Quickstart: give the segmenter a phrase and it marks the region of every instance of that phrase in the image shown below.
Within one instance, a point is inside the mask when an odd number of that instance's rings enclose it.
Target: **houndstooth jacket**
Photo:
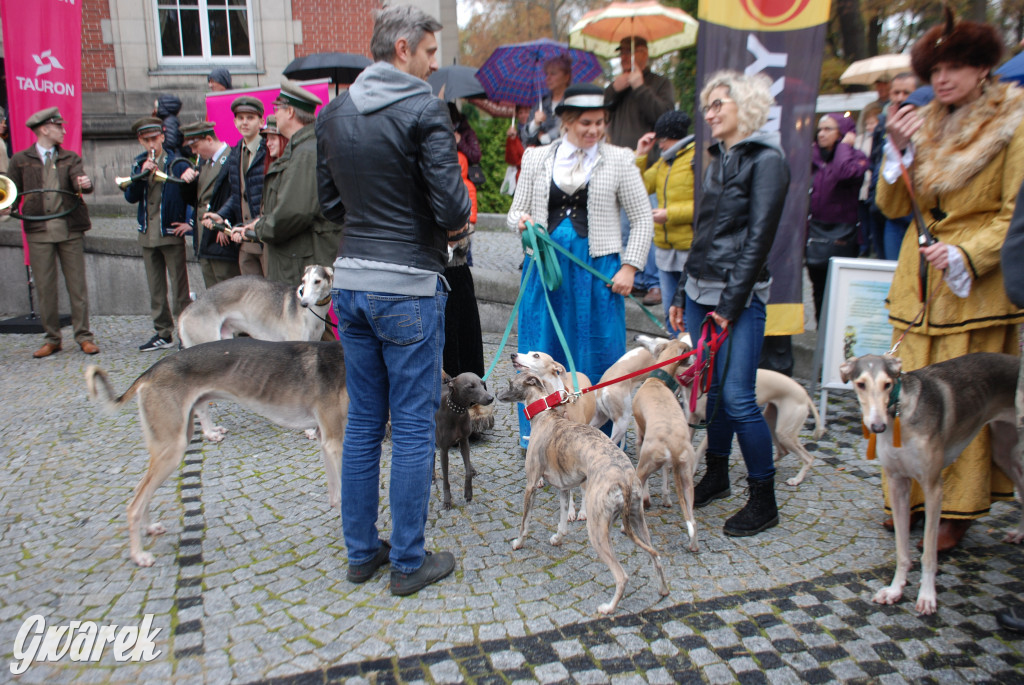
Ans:
[[[651,205],[640,173],[635,163],[633,151],[602,142],[598,144],[598,160],[593,169],[589,183],[587,204],[589,255],[594,258],[623,252],[621,242],[620,207],[625,209],[631,228],[629,240],[621,261],[643,270],[653,237],[653,227]],[[516,231],[521,214],[528,214],[536,221],[549,228],[549,194],[557,143],[545,146],[526,149],[522,159],[520,176],[506,221],[509,228]]]

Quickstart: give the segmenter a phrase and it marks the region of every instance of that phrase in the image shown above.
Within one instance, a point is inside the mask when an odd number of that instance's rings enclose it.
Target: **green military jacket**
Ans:
[[[341,234],[341,227],[327,220],[322,214],[318,196],[316,175],[317,153],[314,125],[307,125],[294,134],[280,157],[271,164],[265,176],[263,192],[263,214],[254,227],[257,237],[264,243],[267,256],[267,277],[271,280],[298,285],[306,266],[320,263],[331,267],[336,255]]]

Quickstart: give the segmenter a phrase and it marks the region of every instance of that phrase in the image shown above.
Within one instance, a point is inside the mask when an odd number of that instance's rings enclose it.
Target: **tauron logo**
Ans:
[[[38,55],[34,54],[31,56],[37,65],[35,76],[39,76],[48,73],[54,69],[64,70],[62,64],[51,54],[52,50],[47,50]]]

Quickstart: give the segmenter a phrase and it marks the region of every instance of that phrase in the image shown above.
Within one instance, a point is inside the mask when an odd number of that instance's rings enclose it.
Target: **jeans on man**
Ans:
[[[634,279],[634,288],[646,291],[659,286],[658,269],[655,260],[655,250],[653,241],[649,248],[646,264],[643,270],[636,272]],[[620,221],[622,245],[624,249],[628,243],[630,234],[630,225],[625,209],[620,209]],[[652,193],[651,197],[652,209],[657,207],[657,196]],[[663,290],[663,298],[665,297]]]
[[[765,329],[766,311],[764,303],[754,296],[751,303],[729,327],[729,333],[715,358],[712,385],[707,397],[706,409],[708,446],[707,453],[722,456],[731,454],[733,435],[737,438],[750,478],[757,480],[773,478],[775,473],[771,433],[756,401],[756,376]],[[695,343],[699,340],[704,319],[715,307],[701,305],[686,297],[684,315],[686,327]],[[717,326],[710,326],[718,333]]]
[[[424,538],[434,466],[435,415],[440,403],[445,304],[448,297],[440,286],[435,296],[423,297],[334,289],[332,295],[339,323],[339,337],[344,349],[349,408],[344,439],[341,480],[341,505],[344,536],[351,566],[370,562],[380,544],[377,523],[379,504],[381,447],[390,410],[392,451],[389,496],[392,523],[390,560],[393,571],[412,573],[422,565],[425,556]]]

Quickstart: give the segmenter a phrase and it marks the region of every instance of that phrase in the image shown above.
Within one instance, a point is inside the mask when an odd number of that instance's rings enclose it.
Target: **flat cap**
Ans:
[[[202,138],[208,136],[216,137],[215,128],[215,124],[210,121],[200,121],[181,126],[181,132],[186,142],[192,139]]]
[[[280,135],[280,131],[277,127],[276,116],[272,115],[267,117],[266,122],[266,126],[261,129],[260,134],[265,137],[269,134],[275,134]]]
[[[26,122],[26,126],[31,129],[49,123],[60,124],[65,123],[59,111],[58,107],[51,107],[36,112],[30,116]]]
[[[275,102],[295,107],[311,113],[319,106],[323,104],[322,100],[308,91],[302,88],[292,81],[284,78],[281,83],[281,92]]]
[[[264,115],[264,104],[258,99],[251,96],[242,96],[237,98],[232,102],[231,107],[233,113],[238,114],[244,112],[254,113],[261,117]]]
[[[132,125],[132,130],[137,136],[146,137],[150,137],[154,135],[163,133],[163,123],[161,119],[151,116],[146,116],[135,121]]]

